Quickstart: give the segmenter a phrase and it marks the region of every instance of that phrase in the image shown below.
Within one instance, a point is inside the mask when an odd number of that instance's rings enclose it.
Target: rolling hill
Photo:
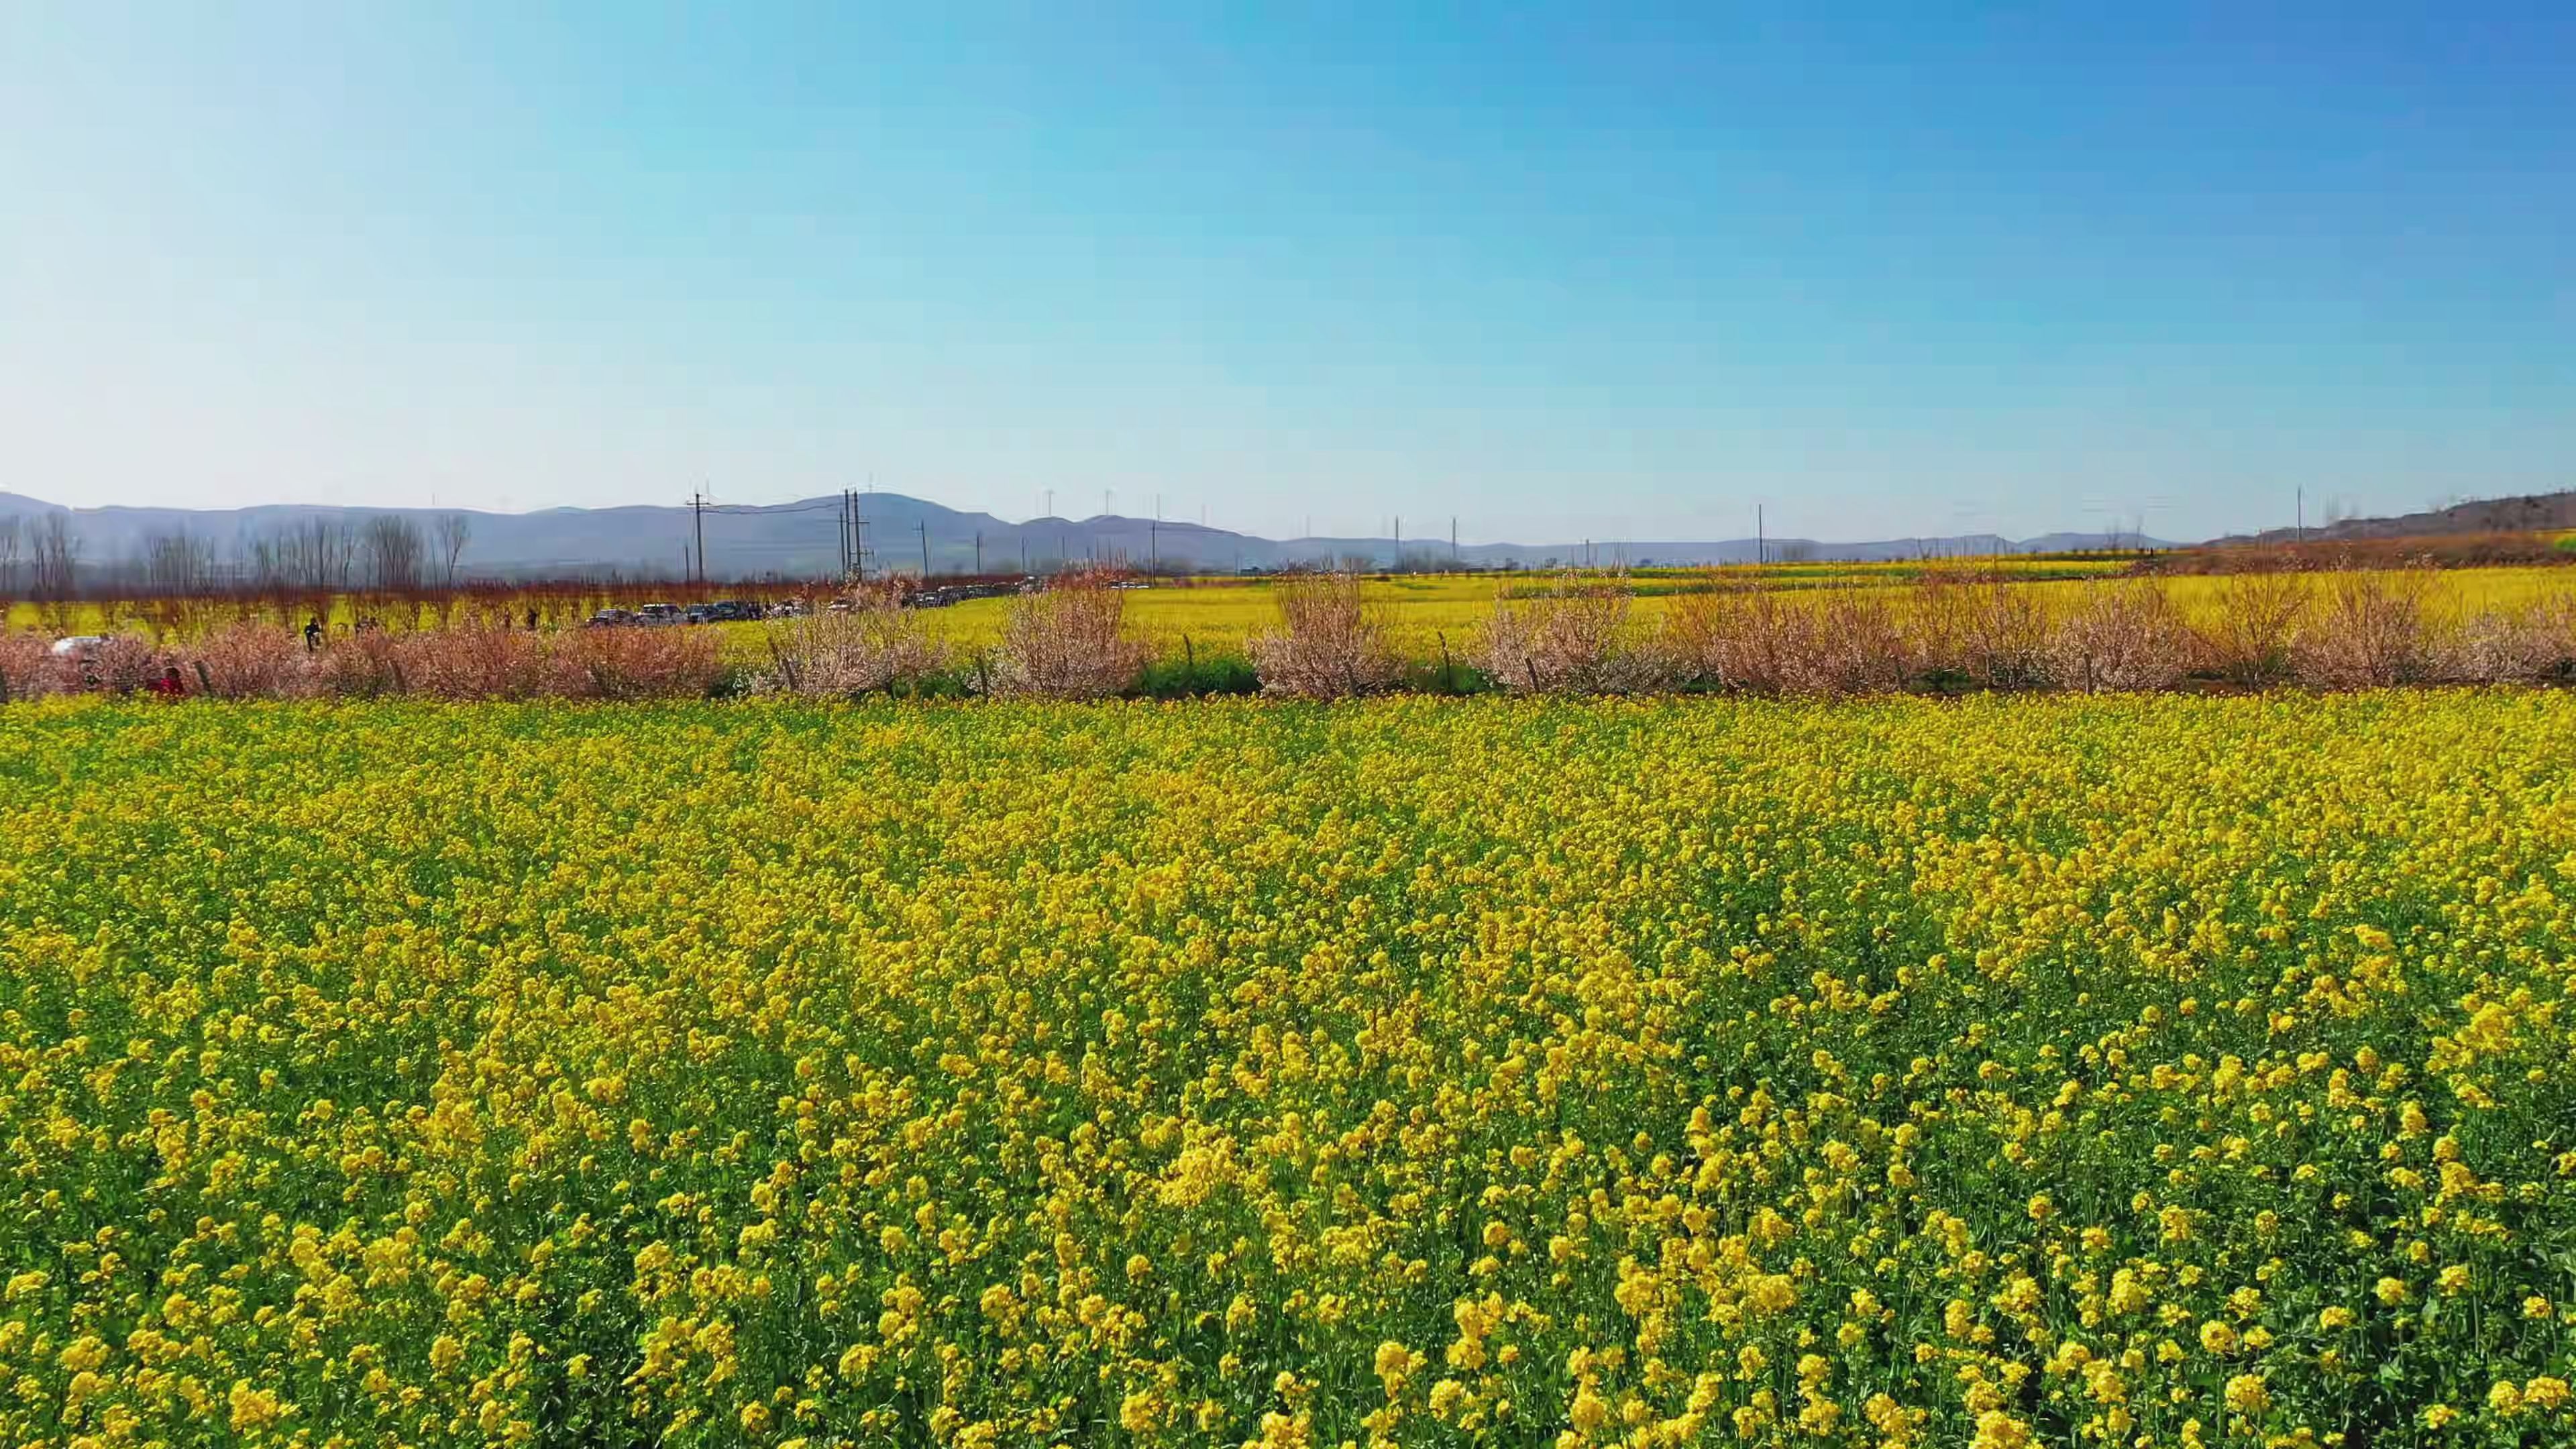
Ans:
[[[76,508],[0,491],[0,519],[64,514],[89,566],[138,557],[152,538],[186,534],[211,544],[219,561],[239,557],[252,541],[318,521],[356,526],[387,513],[411,518],[428,533],[441,517],[461,512],[471,527],[460,567],[468,575],[494,577],[606,572],[681,577],[696,527],[686,507],[561,508],[518,513],[293,504],[207,510],[110,506]],[[859,495],[872,567],[946,574],[1044,569],[1062,560],[1110,559],[1224,569],[1363,559],[1376,568],[1415,558],[1438,563],[1452,557],[1447,541],[1345,536],[1273,539],[1186,523],[1110,515],[1013,521],[881,491]],[[1875,560],[2101,548],[2109,541],[2100,534],[2056,533],[2023,541],[1988,535],[1839,542],[1803,539],[1591,540],[1589,559],[1633,565],[1753,562],[1756,556]],[[839,499],[826,497],[772,506],[709,508],[703,521],[708,572],[714,577],[820,576],[838,569]],[[1472,567],[1542,567],[1585,560],[1586,543],[1464,544],[1455,559]]]

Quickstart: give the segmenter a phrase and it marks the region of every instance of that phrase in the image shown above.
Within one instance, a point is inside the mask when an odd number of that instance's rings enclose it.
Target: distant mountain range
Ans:
[[[771,506],[709,507],[700,521],[685,507],[558,508],[527,513],[294,505],[207,510],[131,507],[74,508],[0,491],[0,518],[66,514],[86,566],[111,565],[142,555],[151,539],[186,533],[213,546],[219,562],[239,556],[255,538],[281,535],[316,520],[355,526],[385,515],[407,516],[433,537],[439,520],[460,512],[471,527],[460,572],[480,577],[520,577],[616,571],[632,576],[684,577],[701,521],[710,577],[824,576],[839,570],[840,499],[825,497]],[[871,568],[915,573],[1012,572],[1092,559],[1228,570],[1364,560],[1369,567],[1453,559],[1447,539],[1316,537],[1275,540],[1187,523],[1109,515],[1010,522],[893,493],[857,494]],[[1744,538],[1708,541],[1614,540],[1463,544],[1453,558],[1471,567],[1543,567],[1584,562],[1638,566],[1752,562],[1756,559],[1879,560],[2097,549],[2115,542],[2101,533],[2055,533],[2018,541],[1987,534],[1858,542]],[[2162,547],[2160,541],[2122,534],[2119,547]]]

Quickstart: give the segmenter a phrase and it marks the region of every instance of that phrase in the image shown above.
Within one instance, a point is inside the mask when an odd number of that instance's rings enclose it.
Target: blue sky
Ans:
[[[2288,522],[2294,496],[2375,512],[2576,482],[2576,6],[2528,5],[1151,6],[97,5],[44,0],[0,10],[0,489],[76,503],[392,502],[510,508],[678,500],[703,481],[719,499],[760,503],[873,484],[1003,516],[1152,510],[1263,533],[1437,531],[1453,513],[1468,540],[1739,536],[1760,502],[1775,533],[1850,539],[1996,528],[2017,535],[2138,518],[2168,538]]]

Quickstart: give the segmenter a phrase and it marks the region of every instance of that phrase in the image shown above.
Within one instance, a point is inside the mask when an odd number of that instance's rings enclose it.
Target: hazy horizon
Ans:
[[[1682,6],[1344,14],[960,7],[931,14],[457,5],[357,12],[277,6],[18,7],[0,19],[0,487],[69,506],[391,505],[492,510],[787,501],[869,486],[1009,519],[1155,514],[1267,537],[1383,535],[1396,515],[1473,540],[1730,539],[1753,531],[1830,540],[2129,529],[2181,540],[2288,524],[2293,505],[2376,514],[2575,484],[2576,106],[2564,84],[2576,16],[2562,7],[2329,6],[1961,16],[1886,4],[1802,17]]]

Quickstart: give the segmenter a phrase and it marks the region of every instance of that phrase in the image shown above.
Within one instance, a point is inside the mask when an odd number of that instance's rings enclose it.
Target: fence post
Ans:
[[[208,669],[203,659],[199,658],[193,661],[194,669],[200,681],[202,692],[210,696],[215,692]]]
[[[1442,652],[1442,672],[1441,676],[1443,693],[1455,694],[1453,669],[1444,631],[1435,631]]]

